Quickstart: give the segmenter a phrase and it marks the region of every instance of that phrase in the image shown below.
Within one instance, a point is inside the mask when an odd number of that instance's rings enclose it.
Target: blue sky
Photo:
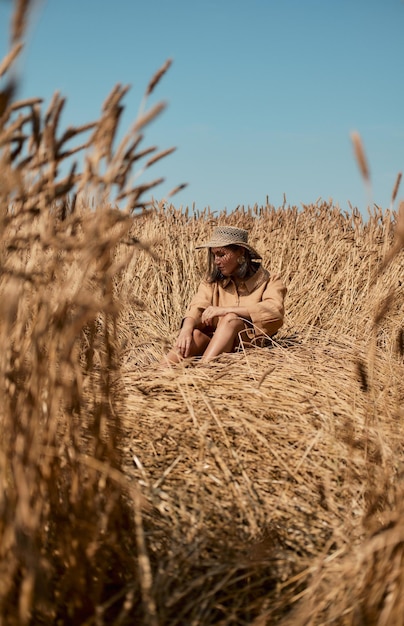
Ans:
[[[161,199],[176,185],[185,182],[189,186],[172,199],[175,206],[232,210],[238,205],[270,204],[281,206],[285,194],[287,204],[299,206],[330,198],[344,210],[349,210],[348,200],[365,214],[370,201],[387,209],[398,172],[404,170],[404,82],[401,75],[404,58],[404,0],[50,0],[38,3],[19,68],[23,83],[18,97],[43,96],[46,104],[57,89],[67,98],[62,126],[85,123],[98,117],[104,100],[117,82],[132,86],[124,101],[126,108],[121,130],[122,135],[136,117],[145,88],[155,71],[170,57],[174,63],[156,89],[148,104],[164,99],[169,107],[147,129],[143,147],[157,144],[161,150],[176,145],[176,152],[151,168],[143,182],[162,175],[167,181],[153,191],[154,198]],[[350,132],[359,131],[366,151],[372,180],[372,196],[368,195],[354,159]],[[0,0],[0,54],[5,54],[8,44],[10,1]],[[404,198],[404,183],[398,197]]]

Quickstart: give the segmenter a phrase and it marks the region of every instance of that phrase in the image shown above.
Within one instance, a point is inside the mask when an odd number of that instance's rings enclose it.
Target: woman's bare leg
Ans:
[[[208,361],[222,353],[227,353],[232,351],[239,332],[240,332],[245,328],[244,321],[236,315],[232,313],[229,313],[224,316],[219,318],[219,322],[215,332],[212,338],[208,344],[203,354],[201,361]]]
[[[198,329],[194,329],[193,334],[193,339],[188,357],[189,358],[202,355],[205,351],[208,345],[211,340],[210,337]],[[173,348],[169,352],[168,354],[164,356],[161,363],[164,365],[174,365],[184,360],[182,356]]]

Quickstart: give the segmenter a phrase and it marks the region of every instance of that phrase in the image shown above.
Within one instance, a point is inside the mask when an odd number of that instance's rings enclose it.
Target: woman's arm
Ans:
[[[188,308],[184,315],[184,319],[192,318],[195,322],[194,327],[201,323],[201,318],[203,311],[211,305],[213,300],[213,284],[202,281],[199,286],[196,294],[192,299]]]
[[[249,305],[250,317],[255,328],[259,329],[270,336],[276,332],[283,324],[284,318],[284,302],[287,291],[286,287],[278,275],[274,275],[268,283],[262,295],[261,301],[250,306]]]
[[[250,319],[250,314],[248,308],[240,306],[229,306],[225,307],[215,306],[209,306],[203,311],[201,320],[203,325],[211,325],[214,317],[221,317],[229,313],[235,314],[239,317],[245,319]]]
[[[193,336],[193,331],[195,327],[196,323],[194,319],[190,317],[185,317],[183,323],[175,344],[175,347],[183,358],[187,358],[189,354]]]

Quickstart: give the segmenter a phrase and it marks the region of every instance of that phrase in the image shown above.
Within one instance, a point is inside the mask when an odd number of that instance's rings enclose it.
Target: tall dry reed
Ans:
[[[115,293],[115,282],[140,244],[135,234],[137,217],[146,209],[145,192],[154,188],[158,179],[132,185],[132,164],[147,159],[143,172],[171,151],[142,147],[144,129],[164,107],[163,103],[147,111],[147,97],[141,115],[115,149],[126,87],[116,86],[104,103],[100,119],[80,127],[59,128],[65,99],[57,92],[45,110],[41,98],[15,101],[16,81],[14,70],[32,2],[16,2],[12,23],[12,49],[0,67],[5,85],[0,94],[0,162],[2,174],[0,186],[1,245],[0,250],[1,416],[2,444],[0,452],[0,620],[6,624],[120,622],[144,606],[147,615],[152,615],[153,603],[147,583],[147,558],[140,512],[143,505],[139,490],[131,486],[122,472],[121,398],[114,382],[119,375],[120,360],[117,323],[120,305]],[[152,79],[145,95],[150,95],[167,68],[167,64]],[[82,172],[75,157],[84,153]]]

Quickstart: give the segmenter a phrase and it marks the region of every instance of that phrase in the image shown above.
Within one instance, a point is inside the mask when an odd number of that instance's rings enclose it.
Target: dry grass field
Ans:
[[[366,220],[355,207],[348,213],[324,200],[304,207],[242,206],[230,214],[207,210],[200,213],[177,209],[170,201],[147,202],[158,182],[148,176],[153,164],[171,151],[144,147],[144,130],[163,105],[147,109],[147,99],[170,64],[152,78],[146,92],[145,109],[120,144],[115,137],[127,88],[118,85],[104,103],[99,120],[82,128],[59,128],[64,101],[58,93],[46,109],[39,98],[19,103],[15,98],[14,60],[19,53],[28,2],[17,2],[13,23],[11,54],[1,63],[0,122],[0,423],[0,625],[30,624],[185,626],[231,625],[254,626],[286,625],[397,626],[404,624],[404,300],[404,203],[399,202],[399,179],[386,208],[372,207]],[[158,361],[176,336],[183,312],[202,275],[207,257],[195,248],[221,222],[247,228],[267,268],[281,273],[288,287],[285,325],[266,347],[248,348],[204,365],[187,361],[175,368],[159,369]],[[365,163],[358,135],[353,141],[360,165]],[[134,168],[144,174],[136,185],[131,177]],[[81,151],[84,165],[70,165]]]

